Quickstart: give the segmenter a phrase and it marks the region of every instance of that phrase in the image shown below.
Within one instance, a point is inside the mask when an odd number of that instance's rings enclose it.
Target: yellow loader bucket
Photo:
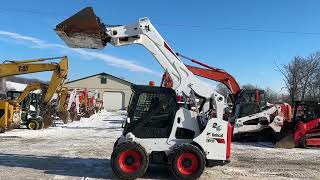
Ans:
[[[295,148],[295,146],[293,134],[290,134],[286,136],[280,140],[281,141],[276,142],[276,148],[280,148],[289,149]]]
[[[103,23],[101,23],[99,18],[95,14],[92,7],[86,7],[74,15],[57,25],[55,29],[56,32],[60,37],[69,47],[78,48],[101,49],[105,47],[108,39],[105,33],[105,27]]]

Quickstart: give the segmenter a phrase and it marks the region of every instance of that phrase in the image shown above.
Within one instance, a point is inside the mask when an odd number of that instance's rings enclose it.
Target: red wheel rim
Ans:
[[[180,155],[177,160],[177,167],[179,171],[180,172],[185,175],[190,175],[196,172],[198,168],[199,164],[198,158],[193,154],[191,153],[184,153]]]
[[[133,173],[137,171],[140,168],[141,164],[141,160],[142,156],[141,155],[138,151],[131,149],[130,149],[122,152],[121,153],[118,160],[120,168],[123,172],[128,173]]]

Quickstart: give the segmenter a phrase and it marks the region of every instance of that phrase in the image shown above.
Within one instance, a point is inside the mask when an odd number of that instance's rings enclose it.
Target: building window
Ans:
[[[103,76],[100,78],[101,84],[107,84],[107,77]]]

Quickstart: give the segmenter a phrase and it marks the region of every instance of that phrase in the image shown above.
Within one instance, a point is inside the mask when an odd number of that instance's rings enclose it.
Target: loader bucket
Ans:
[[[280,148],[289,149],[295,148],[294,138],[293,134],[290,134],[286,136],[280,140],[281,141],[276,142],[276,148]]]
[[[100,22],[100,20],[95,14],[92,7],[86,7],[74,15],[57,25],[55,29],[56,32],[62,40],[64,40],[66,44],[70,47],[75,48],[101,49],[105,47],[108,39],[105,33],[105,28],[104,24]]]

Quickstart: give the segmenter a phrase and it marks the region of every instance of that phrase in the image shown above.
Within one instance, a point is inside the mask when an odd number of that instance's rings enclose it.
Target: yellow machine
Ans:
[[[43,102],[40,107],[41,109],[41,115],[44,119],[44,126],[47,127],[52,123],[51,113],[52,115],[52,109],[50,105],[51,99],[54,93],[60,91],[62,88],[68,72],[68,60],[66,56],[62,57],[47,58],[17,61],[6,61],[0,65],[0,77],[6,77],[8,76],[25,74],[41,72],[49,71],[53,71],[53,74],[51,78],[50,83],[46,88],[33,84],[35,86],[28,86],[29,89],[27,89],[25,94],[22,94],[21,99],[19,97],[18,102],[22,100],[29,94],[31,88],[44,88],[45,91],[43,99]],[[0,132],[4,132],[10,123],[14,121],[18,121],[20,117],[19,115],[20,109],[16,102],[11,101],[4,99],[0,99]],[[61,59],[59,63],[54,62],[48,63],[42,63],[45,61],[54,60]]]
[[[36,90],[41,90],[42,92],[41,98],[40,98],[38,103],[40,108],[41,109],[39,110],[44,109],[47,111],[48,117],[57,116],[65,123],[67,123],[69,118],[69,113],[64,107],[68,93],[68,89],[63,87],[63,82],[61,82],[59,87],[57,88],[56,92],[48,90],[48,89],[50,85],[41,83],[33,83],[28,85],[20,95],[16,101],[15,102],[9,101],[10,103],[14,105],[14,107],[19,107],[23,101],[27,98],[28,98],[30,93]],[[43,127],[50,125],[51,122],[52,124],[52,120],[46,119],[44,119],[48,121],[45,126],[45,123],[44,125],[42,119],[34,118],[34,117],[30,119],[24,116],[22,118],[25,123],[22,124],[26,125],[29,129],[40,129]],[[51,103],[45,101],[44,97],[49,96],[51,100],[54,94],[52,93],[57,93],[59,101],[59,105],[58,108],[54,108]],[[60,78],[61,81],[64,81],[64,79]],[[29,114],[29,112],[25,112],[23,113],[28,114]],[[28,110],[26,111],[29,111],[29,108],[25,108]],[[52,94],[47,94],[50,93]],[[41,115],[41,110],[40,113]]]
[[[57,116],[60,117],[61,120],[66,124],[70,118],[70,114],[67,110],[66,105],[67,107],[67,99],[69,95],[69,93],[68,88],[65,87],[61,89],[61,90],[58,94],[59,102],[57,110]]]

